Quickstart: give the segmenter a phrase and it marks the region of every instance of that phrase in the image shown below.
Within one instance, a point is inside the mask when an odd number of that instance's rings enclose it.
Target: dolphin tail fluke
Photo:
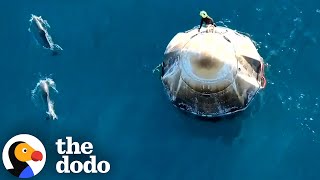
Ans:
[[[59,52],[63,50],[58,44],[53,44],[52,52],[52,56],[54,56],[59,55]]]

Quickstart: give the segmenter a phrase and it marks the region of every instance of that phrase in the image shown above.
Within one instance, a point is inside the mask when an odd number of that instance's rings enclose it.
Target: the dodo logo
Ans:
[[[30,178],[36,175],[41,171],[45,164],[46,158],[46,154],[45,149],[43,145],[36,137],[26,134],[21,134],[16,136],[15,136],[8,141],[5,146],[2,153],[2,157],[5,168],[13,175],[20,178]]]

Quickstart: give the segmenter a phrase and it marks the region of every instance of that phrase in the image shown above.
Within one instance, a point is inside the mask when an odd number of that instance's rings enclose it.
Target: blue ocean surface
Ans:
[[[86,179],[139,180],[233,180],[237,179],[254,180],[286,179],[295,180],[320,179],[320,123],[319,114],[320,96],[319,75],[320,1],[310,0],[214,1],[205,0],[149,1],[135,0],[113,1],[100,0],[82,1],[47,1],[31,0],[29,1],[3,1],[1,5],[0,56],[1,99],[0,104],[0,147],[2,148],[9,139],[17,134],[26,133],[38,137],[46,147],[47,159],[45,167],[34,179]],[[205,10],[219,25],[250,34],[252,39],[259,45],[259,52],[267,64],[265,69],[268,82],[266,88],[257,95],[247,110],[234,116],[213,122],[187,114],[174,107],[168,99],[158,75],[151,72],[162,61],[165,48],[176,33],[190,29],[200,23],[199,10]],[[54,143],[57,139],[72,136],[74,140],[81,142],[90,141],[94,146],[93,154],[97,156],[97,160],[107,160],[112,167],[107,174],[58,174],[55,168],[56,162],[61,160]],[[59,93],[51,95],[59,120],[46,120],[45,109],[32,100],[31,92],[41,77],[51,77],[56,83]],[[55,43],[59,44],[64,50],[57,56],[52,56],[50,52],[37,45],[28,29],[31,14],[42,16],[51,26],[49,31]],[[16,179],[2,165],[0,171],[0,179]],[[74,157],[86,161],[87,156]]]

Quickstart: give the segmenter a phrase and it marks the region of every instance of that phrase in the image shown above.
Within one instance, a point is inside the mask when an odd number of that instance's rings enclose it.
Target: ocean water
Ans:
[[[242,179],[251,180],[288,179],[292,180],[309,179],[319,179],[320,153],[320,127],[319,110],[320,100],[318,80],[319,72],[320,2],[315,0],[301,1],[303,0],[223,1],[148,1],[136,0],[114,1],[97,0],[85,1],[4,1],[1,6],[0,55],[1,100],[0,109],[1,128],[0,133],[0,148],[13,136],[22,133],[31,134],[39,138],[45,145],[48,157],[44,170],[33,179],[89,179],[93,178],[143,180],[207,179],[224,180]],[[169,102],[158,76],[151,71],[161,62],[166,45],[176,33],[187,30],[199,24],[200,18],[198,12],[205,9],[218,24],[250,34],[253,40],[259,44],[259,51],[267,65],[266,69],[267,87],[259,93],[246,111],[216,122],[200,119],[180,111]],[[55,140],[71,135],[74,140],[81,142],[88,141],[92,142],[97,160],[108,160],[111,165],[110,172],[104,175],[68,174],[56,174],[55,163],[62,158],[56,152]],[[31,97],[31,92],[41,77],[50,77],[55,81],[59,93],[52,96],[59,120],[46,120],[45,110],[35,104]],[[64,49],[60,55],[54,56],[37,45],[28,30],[31,14],[40,15],[47,20],[51,27],[49,31],[54,41]],[[2,166],[0,172],[1,179],[14,179]],[[78,159],[87,159],[79,155]]]

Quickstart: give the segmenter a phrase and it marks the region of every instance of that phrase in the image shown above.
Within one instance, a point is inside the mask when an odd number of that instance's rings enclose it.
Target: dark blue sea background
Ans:
[[[21,1],[5,1],[1,2],[0,57],[1,98],[0,105],[0,143],[1,149],[9,139],[17,134],[26,133],[38,137],[46,147],[47,159],[45,167],[34,179],[86,179],[139,180],[261,180],[280,179],[303,180],[320,178],[320,114],[319,75],[320,1],[312,0],[215,1],[203,0],[151,1],[135,0],[113,1],[99,0],[81,1],[69,0],[43,1],[37,0]],[[175,108],[168,99],[158,75],[151,72],[162,61],[165,48],[175,34],[192,28],[200,23],[199,10],[205,10],[219,25],[250,34],[252,39],[259,44],[259,52],[266,62],[267,87],[257,95],[247,110],[234,116],[214,122],[194,117]],[[111,168],[108,174],[57,174],[54,164],[62,158],[56,151],[55,140],[71,135],[74,140],[81,142],[90,141],[94,146],[93,154],[100,160],[110,161]],[[56,83],[59,93],[52,96],[59,120],[46,120],[45,110],[31,99],[31,92],[41,77],[51,77]],[[40,15],[51,25],[49,32],[55,42],[64,49],[59,56],[52,56],[50,52],[37,45],[28,29],[31,14]],[[0,171],[0,179],[16,179],[1,164]],[[84,161],[89,157],[79,155],[74,158]]]

